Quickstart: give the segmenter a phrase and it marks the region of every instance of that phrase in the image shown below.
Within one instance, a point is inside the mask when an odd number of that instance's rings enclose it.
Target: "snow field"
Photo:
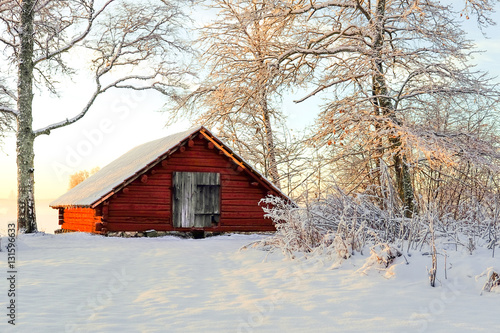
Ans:
[[[464,251],[447,250],[447,279],[444,278],[444,255],[439,255],[437,288],[429,287],[426,269],[432,264],[430,256],[414,253],[409,256],[397,258],[396,263],[388,269],[369,264],[369,249],[342,262],[316,256],[307,260],[287,260],[279,253],[271,253],[251,248],[239,251],[241,247],[266,236],[258,235],[227,235],[198,240],[171,237],[153,238],[111,238],[75,233],[59,235],[22,235],[17,240],[18,283],[16,327],[8,326],[5,314],[0,325],[0,332],[311,332],[494,332],[500,330],[500,292],[480,293],[486,277],[479,277],[488,267],[499,266],[499,258],[491,258],[491,251],[480,248],[471,256]],[[5,313],[7,279],[2,279],[0,300]],[[6,252],[3,248],[1,263],[6,263]]]

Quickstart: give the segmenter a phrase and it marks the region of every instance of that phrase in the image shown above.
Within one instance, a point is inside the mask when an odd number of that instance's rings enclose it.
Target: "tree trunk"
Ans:
[[[411,219],[414,209],[414,195],[409,168],[407,164],[406,157],[400,153],[396,153],[393,158],[396,177],[396,182],[398,193],[405,207],[405,216]],[[399,146],[401,143],[399,136],[391,139],[393,144]]]
[[[269,174],[273,183],[276,187],[280,188],[279,172],[278,171],[276,159],[276,150],[274,142],[273,133],[270,120],[269,111],[267,107],[267,102],[264,95],[260,102],[265,133],[267,153],[267,158],[269,166]]]
[[[17,120],[17,139],[16,144],[18,175],[18,232],[25,233],[32,233],[37,231],[35,212],[34,187],[34,141],[35,137],[32,127],[33,75],[33,40],[34,0],[23,0],[21,5],[20,48],[18,58],[19,63],[18,80],[18,108],[19,114]]]
[[[269,74],[267,70],[267,64],[262,60],[264,57],[264,53],[261,48],[265,40],[261,34],[262,32],[260,24],[260,20],[256,20],[254,23],[256,43],[256,53],[259,60],[259,69],[257,93],[258,95],[258,103],[261,112],[265,133],[265,142],[267,151],[266,158],[269,168],[268,170],[271,180],[276,187],[280,189],[279,175],[276,160],[276,151],[268,106],[267,81],[268,83]],[[258,8],[254,4],[254,10],[257,14]]]
[[[384,45],[384,29],[383,25],[386,5],[386,0],[377,0],[377,12],[375,26],[374,50],[376,54],[374,61],[373,92],[376,97],[375,103],[380,110],[380,114],[386,116],[395,124],[399,125],[400,123],[396,116],[394,106],[388,95],[388,91],[383,66],[382,53]],[[393,157],[394,166],[396,181],[396,186],[399,196],[405,207],[405,217],[411,217],[414,209],[414,193],[411,181],[410,171],[403,152],[397,151]],[[398,150],[401,145],[401,138],[398,136],[390,136],[389,140],[394,150]]]

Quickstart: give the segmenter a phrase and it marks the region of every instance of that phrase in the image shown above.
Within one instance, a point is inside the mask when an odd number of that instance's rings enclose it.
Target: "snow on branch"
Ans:
[[[321,48],[317,49],[299,48],[301,47],[291,49],[278,57],[278,63],[280,63],[291,56],[296,54],[307,55],[317,55],[315,56],[324,55],[333,55],[341,53],[352,53],[367,54],[371,53],[362,47],[356,46],[343,45],[333,48]]]
[[[5,114],[9,114],[12,115],[16,117],[20,114],[19,113],[17,110],[11,108],[5,107],[0,106],[0,112]]]
[[[99,94],[101,94],[103,91],[98,87],[96,91],[93,94],[85,106],[81,111],[79,114],[72,118],[63,120],[63,121],[56,123],[53,124],[41,129],[34,131],[34,135],[36,136],[43,135],[41,134],[49,135],[52,130],[66,126],[76,122],[77,121],[83,117],[88,111],[93,104]]]
[[[331,87],[345,82],[355,80],[363,77],[366,75],[356,75],[352,76],[333,81],[327,84],[319,86],[313,91],[307,95],[297,100],[292,101],[295,103],[300,103],[313,96],[322,91]]]
[[[295,15],[302,14],[306,13],[310,11],[315,11],[326,8],[331,7],[350,8],[354,8],[358,7],[359,3],[358,1],[344,1],[340,0],[342,1],[328,1],[318,4],[314,2],[311,1],[310,4],[301,8],[295,9],[290,9],[287,14]]]

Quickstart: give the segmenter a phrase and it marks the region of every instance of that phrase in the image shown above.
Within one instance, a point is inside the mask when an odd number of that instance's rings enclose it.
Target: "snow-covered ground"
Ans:
[[[439,256],[438,287],[429,287],[426,268],[432,263],[430,257],[416,252],[408,258],[409,264],[401,256],[388,271],[378,267],[362,268],[370,254],[357,254],[348,260],[338,263],[317,257],[309,260],[287,260],[279,253],[269,253],[256,249],[238,250],[243,246],[265,236],[255,235],[227,235],[198,240],[171,237],[153,238],[111,238],[75,233],[60,235],[22,235],[16,240],[18,264],[16,306],[17,315],[15,328],[7,323],[6,309],[8,282],[4,277],[0,282],[2,317],[0,332],[293,332],[498,332],[500,328],[500,292],[480,294],[485,277],[476,278],[489,267],[499,266],[500,253],[493,259],[489,250],[479,249],[471,256],[464,251],[447,251],[447,279],[444,278],[444,256]],[[2,238],[2,269],[7,272],[6,238]]]

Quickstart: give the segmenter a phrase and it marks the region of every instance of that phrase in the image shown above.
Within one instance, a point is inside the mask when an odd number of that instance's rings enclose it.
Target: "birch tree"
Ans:
[[[182,110],[188,109],[200,117],[196,121],[218,128],[221,137],[234,142],[236,149],[249,157],[254,164],[263,166],[263,171],[275,185],[280,186],[277,156],[275,125],[284,120],[276,102],[279,90],[283,83],[283,78],[269,64],[270,59],[284,50],[289,19],[282,20],[268,16],[275,8],[275,1],[253,0],[249,1],[231,0],[215,0],[210,3],[210,8],[217,10],[217,18],[201,30],[199,42],[204,51],[201,57],[202,65],[207,73],[207,78],[195,91],[179,100]]]
[[[91,0],[25,0],[21,1],[0,1],[0,41],[4,48],[2,63],[12,64],[2,71],[3,95],[0,106],[2,117],[9,116],[16,119],[18,182],[18,231],[28,233],[37,231],[34,201],[34,140],[41,135],[49,135],[52,131],[76,122],[86,115],[98,97],[112,89],[155,89],[169,95],[175,87],[179,85],[183,71],[177,68],[173,59],[180,59],[179,54],[188,49],[178,34],[178,30],[186,21],[180,7],[183,2],[157,1],[129,1],[109,0],[95,2]],[[72,68],[71,59],[88,55],[89,68],[85,70],[93,80],[93,91],[89,91],[86,105],[75,106],[75,116],[36,130],[32,127],[33,111],[39,111],[33,103],[34,90],[55,95],[63,88],[56,83],[63,77],[71,77],[78,69]],[[10,87],[17,84],[17,92]]]
[[[465,160],[475,165],[495,169],[498,165],[498,147],[494,143],[497,138],[483,136],[478,132],[464,126],[462,121],[444,126],[436,122],[431,116],[433,112],[443,112],[451,115],[460,113],[464,105],[479,104],[483,118],[478,118],[477,126],[491,124],[498,106],[499,89],[484,73],[475,72],[469,61],[474,51],[472,42],[466,39],[458,21],[461,16],[450,7],[433,0],[368,0],[346,1],[298,0],[290,3],[283,1],[279,11],[283,18],[302,16],[307,17],[307,23],[297,27],[295,34],[296,45],[276,58],[276,64],[291,75],[306,75],[307,81],[313,83],[314,89],[296,102],[302,101],[321,93],[328,101],[323,107],[317,122],[316,144],[334,147],[337,161],[344,164],[348,181],[353,188],[380,183],[381,162],[389,167],[393,176],[395,188],[408,216],[416,209],[415,174],[426,166],[434,170],[444,165],[452,167]],[[466,1],[466,13],[478,14],[479,25],[491,23],[486,13],[491,9],[492,1]]]

